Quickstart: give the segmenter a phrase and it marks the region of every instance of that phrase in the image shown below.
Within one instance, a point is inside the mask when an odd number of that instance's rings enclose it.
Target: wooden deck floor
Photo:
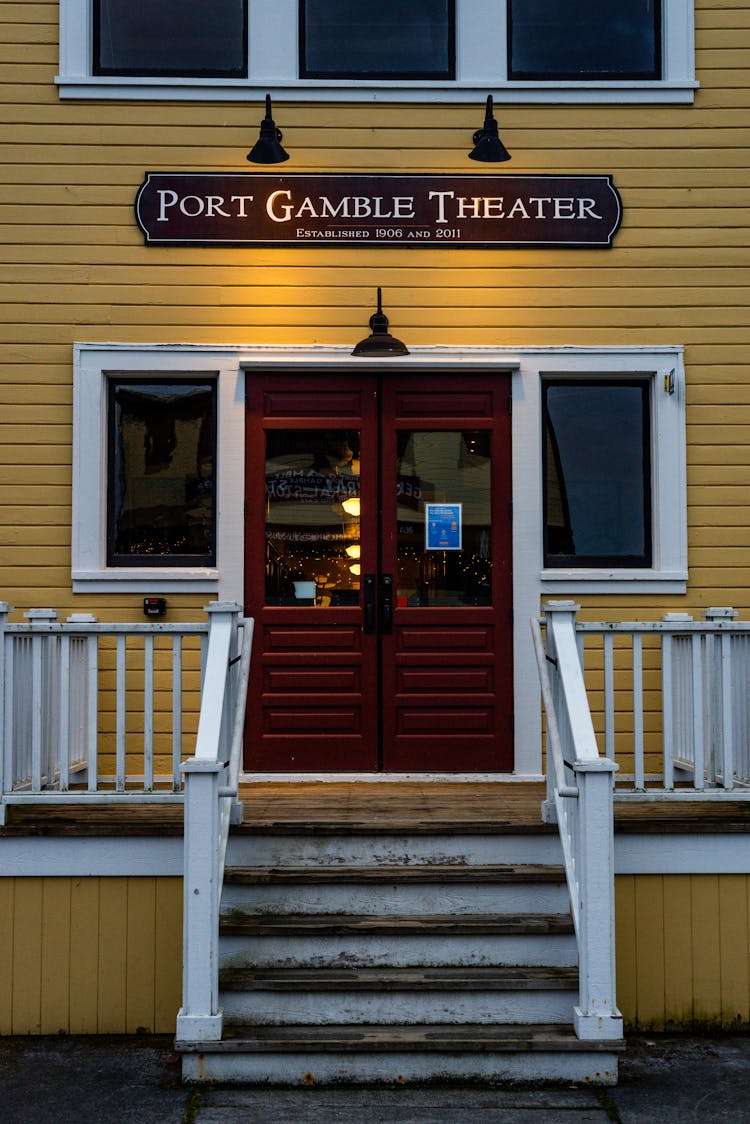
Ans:
[[[354,830],[380,829],[423,832],[451,829],[483,831],[491,824],[495,831],[555,832],[556,827],[542,824],[540,810],[545,791],[543,783],[479,783],[411,782],[381,783],[294,783],[258,782],[241,786],[245,831],[261,831],[270,827],[290,831],[303,824],[320,831],[345,825]],[[183,809],[179,804],[135,804],[128,806],[65,806],[57,804],[11,806],[8,825],[0,830],[0,836],[69,834],[114,835],[181,834]],[[619,832],[658,833],[665,832],[750,832],[750,802],[723,800],[672,803],[635,802],[615,803],[615,830]]]

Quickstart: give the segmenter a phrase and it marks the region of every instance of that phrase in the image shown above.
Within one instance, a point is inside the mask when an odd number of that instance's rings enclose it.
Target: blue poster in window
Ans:
[[[425,550],[462,550],[462,504],[438,504],[426,503],[425,508],[426,539]]]

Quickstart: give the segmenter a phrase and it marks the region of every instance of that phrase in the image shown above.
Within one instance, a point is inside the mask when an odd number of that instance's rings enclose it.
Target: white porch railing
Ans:
[[[16,803],[109,803],[127,800],[160,801],[182,800],[181,764],[185,742],[192,732],[184,729],[185,698],[192,692],[196,709],[210,624],[101,623],[89,614],[75,614],[62,624],[53,609],[29,609],[24,623],[8,623],[11,606],[0,601],[0,822],[4,821],[8,805]]]
[[[597,700],[594,722],[602,732],[606,757],[620,765],[615,799],[750,799],[750,623],[736,620],[737,612],[730,608],[707,609],[701,622],[683,613],[670,613],[658,622],[576,623],[579,655],[591,685],[590,696]]]
[[[622,1018],[615,1004],[614,901],[613,776],[617,766],[599,754],[584,683],[575,632],[575,605],[571,602],[552,602],[545,605],[546,651],[539,622],[532,619],[532,630],[546,718],[547,747],[547,800],[544,806],[545,819],[558,822],[579,954],[579,1003],[574,1012],[574,1026],[580,1039],[619,1040],[623,1034]]]
[[[184,799],[183,1003],[177,1021],[177,1038],[192,1041],[220,1038],[222,1019],[218,1006],[218,931],[220,898],[230,822],[240,822],[243,810],[237,800],[254,621],[242,617],[240,604],[214,602],[205,607],[210,620],[204,624],[101,624],[89,615],[77,615],[60,624],[53,609],[29,610],[26,623],[7,623],[12,607],[0,601],[0,823],[9,803],[88,803]],[[197,735],[183,729],[184,714],[195,712],[200,689]],[[195,736],[195,754],[183,762],[183,742]],[[196,694],[196,707],[183,706],[189,690]]]

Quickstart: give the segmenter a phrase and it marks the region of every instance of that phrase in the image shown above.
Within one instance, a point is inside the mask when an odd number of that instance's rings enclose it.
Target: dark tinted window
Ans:
[[[300,9],[302,77],[372,77],[450,78],[454,76],[453,47],[454,37],[453,0],[377,0],[373,2],[361,0],[301,0]]]
[[[544,384],[544,455],[545,566],[592,566],[643,567],[651,565],[650,436],[648,384],[641,382],[597,383],[593,382],[551,381]]]
[[[216,385],[206,380],[172,380],[164,383],[111,379],[109,393],[108,565],[212,565],[215,561],[215,441]]]
[[[115,75],[214,76],[245,76],[247,71],[246,54],[246,0],[105,0],[95,0],[94,73]]]
[[[660,78],[660,0],[509,0],[509,77],[519,79],[578,78]]]

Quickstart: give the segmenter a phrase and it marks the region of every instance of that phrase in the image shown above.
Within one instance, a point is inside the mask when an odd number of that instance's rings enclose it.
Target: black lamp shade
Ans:
[[[258,141],[247,156],[248,161],[260,164],[275,164],[283,162],[289,159],[289,155],[283,148],[280,143],[283,137],[281,130],[276,127],[271,114],[271,97],[267,94],[265,100],[265,116],[260,125],[260,133]]]
[[[388,319],[382,310],[381,287],[377,288],[377,310],[370,318],[369,323],[371,330],[370,335],[359,342],[352,351],[353,356],[383,358],[410,354],[405,344],[391,335],[388,330]]]
[[[483,162],[500,162],[509,161],[511,157],[499,137],[497,122],[493,114],[493,99],[491,95],[487,97],[484,126],[473,134],[473,142],[475,147],[469,155],[471,159]]]

